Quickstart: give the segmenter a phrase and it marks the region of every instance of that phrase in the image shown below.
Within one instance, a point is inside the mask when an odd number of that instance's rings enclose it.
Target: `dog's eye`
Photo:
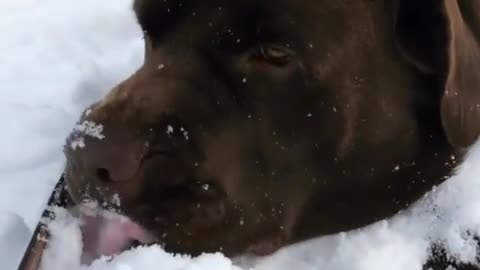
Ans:
[[[291,61],[293,57],[293,51],[290,49],[284,46],[278,45],[263,45],[259,47],[258,52],[260,57],[265,61],[273,65],[280,66],[284,66],[291,62]]]

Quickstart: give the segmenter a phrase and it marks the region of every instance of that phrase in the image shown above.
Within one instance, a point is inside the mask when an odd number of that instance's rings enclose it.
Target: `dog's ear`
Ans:
[[[480,133],[480,0],[396,0],[395,5],[395,31],[398,45],[404,56],[422,72],[434,74],[440,87],[441,97],[439,105],[443,128],[450,143],[457,147],[467,147],[476,141]]]

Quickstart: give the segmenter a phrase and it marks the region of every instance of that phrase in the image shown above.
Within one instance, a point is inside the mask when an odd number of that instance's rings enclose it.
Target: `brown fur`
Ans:
[[[169,251],[192,253],[221,251],[230,256],[246,252],[268,254],[282,246],[317,236],[356,228],[391,216],[409,205],[447,177],[462,158],[465,149],[475,141],[480,131],[480,94],[479,88],[480,50],[477,40],[480,34],[479,3],[469,0],[401,0],[397,1],[363,0],[312,0],[174,1],[136,0],[134,7],[140,24],[145,32],[146,48],[145,63],[134,75],[116,87],[102,100],[90,107],[91,113],[81,119],[103,124],[105,139],[86,138],[86,148],[74,150],[66,147],[67,165],[65,173],[71,195],[78,202],[85,198],[93,198],[110,205],[113,194],[119,194],[121,202],[120,210],[156,234]],[[166,132],[170,125],[175,131],[171,134]],[[74,133],[68,142],[76,138]]]

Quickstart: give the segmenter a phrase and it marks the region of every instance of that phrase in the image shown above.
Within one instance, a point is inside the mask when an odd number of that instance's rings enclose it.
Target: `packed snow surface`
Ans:
[[[143,60],[143,42],[141,32],[130,9],[131,0],[88,0],[76,1],[54,0],[0,0],[0,122],[2,126],[0,138],[0,261],[4,270],[16,268],[51,191],[61,173],[64,162],[62,149],[66,135],[74,128],[82,110],[139,67]],[[463,261],[471,261],[476,254],[472,238],[464,232],[480,233],[480,144],[472,148],[467,161],[460,166],[457,175],[435,189],[414,206],[389,220],[380,222],[359,230],[319,238],[284,249],[269,257],[258,259],[239,258],[232,261],[221,254],[205,254],[196,258],[166,253],[158,246],[136,248],[114,257],[102,258],[87,266],[80,266],[81,243],[78,221],[65,212],[59,212],[59,217],[51,226],[53,236],[44,257],[42,268],[46,270],[97,270],[164,269],[206,270],[249,269],[268,270],[297,269],[350,270],[421,269],[431,242],[441,240],[448,246],[451,255]],[[100,129],[93,131],[93,136],[102,137]],[[80,141],[75,147],[83,147]]]

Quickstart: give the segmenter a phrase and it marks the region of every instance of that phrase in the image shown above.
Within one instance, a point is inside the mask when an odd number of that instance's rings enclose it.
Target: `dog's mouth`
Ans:
[[[84,205],[80,205],[78,209],[81,225],[83,244],[82,263],[89,264],[94,260],[103,256],[108,256],[117,255],[133,247],[141,245],[149,245],[156,242],[153,236],[141,226],[127,217],[106,210],[102,210]]]

